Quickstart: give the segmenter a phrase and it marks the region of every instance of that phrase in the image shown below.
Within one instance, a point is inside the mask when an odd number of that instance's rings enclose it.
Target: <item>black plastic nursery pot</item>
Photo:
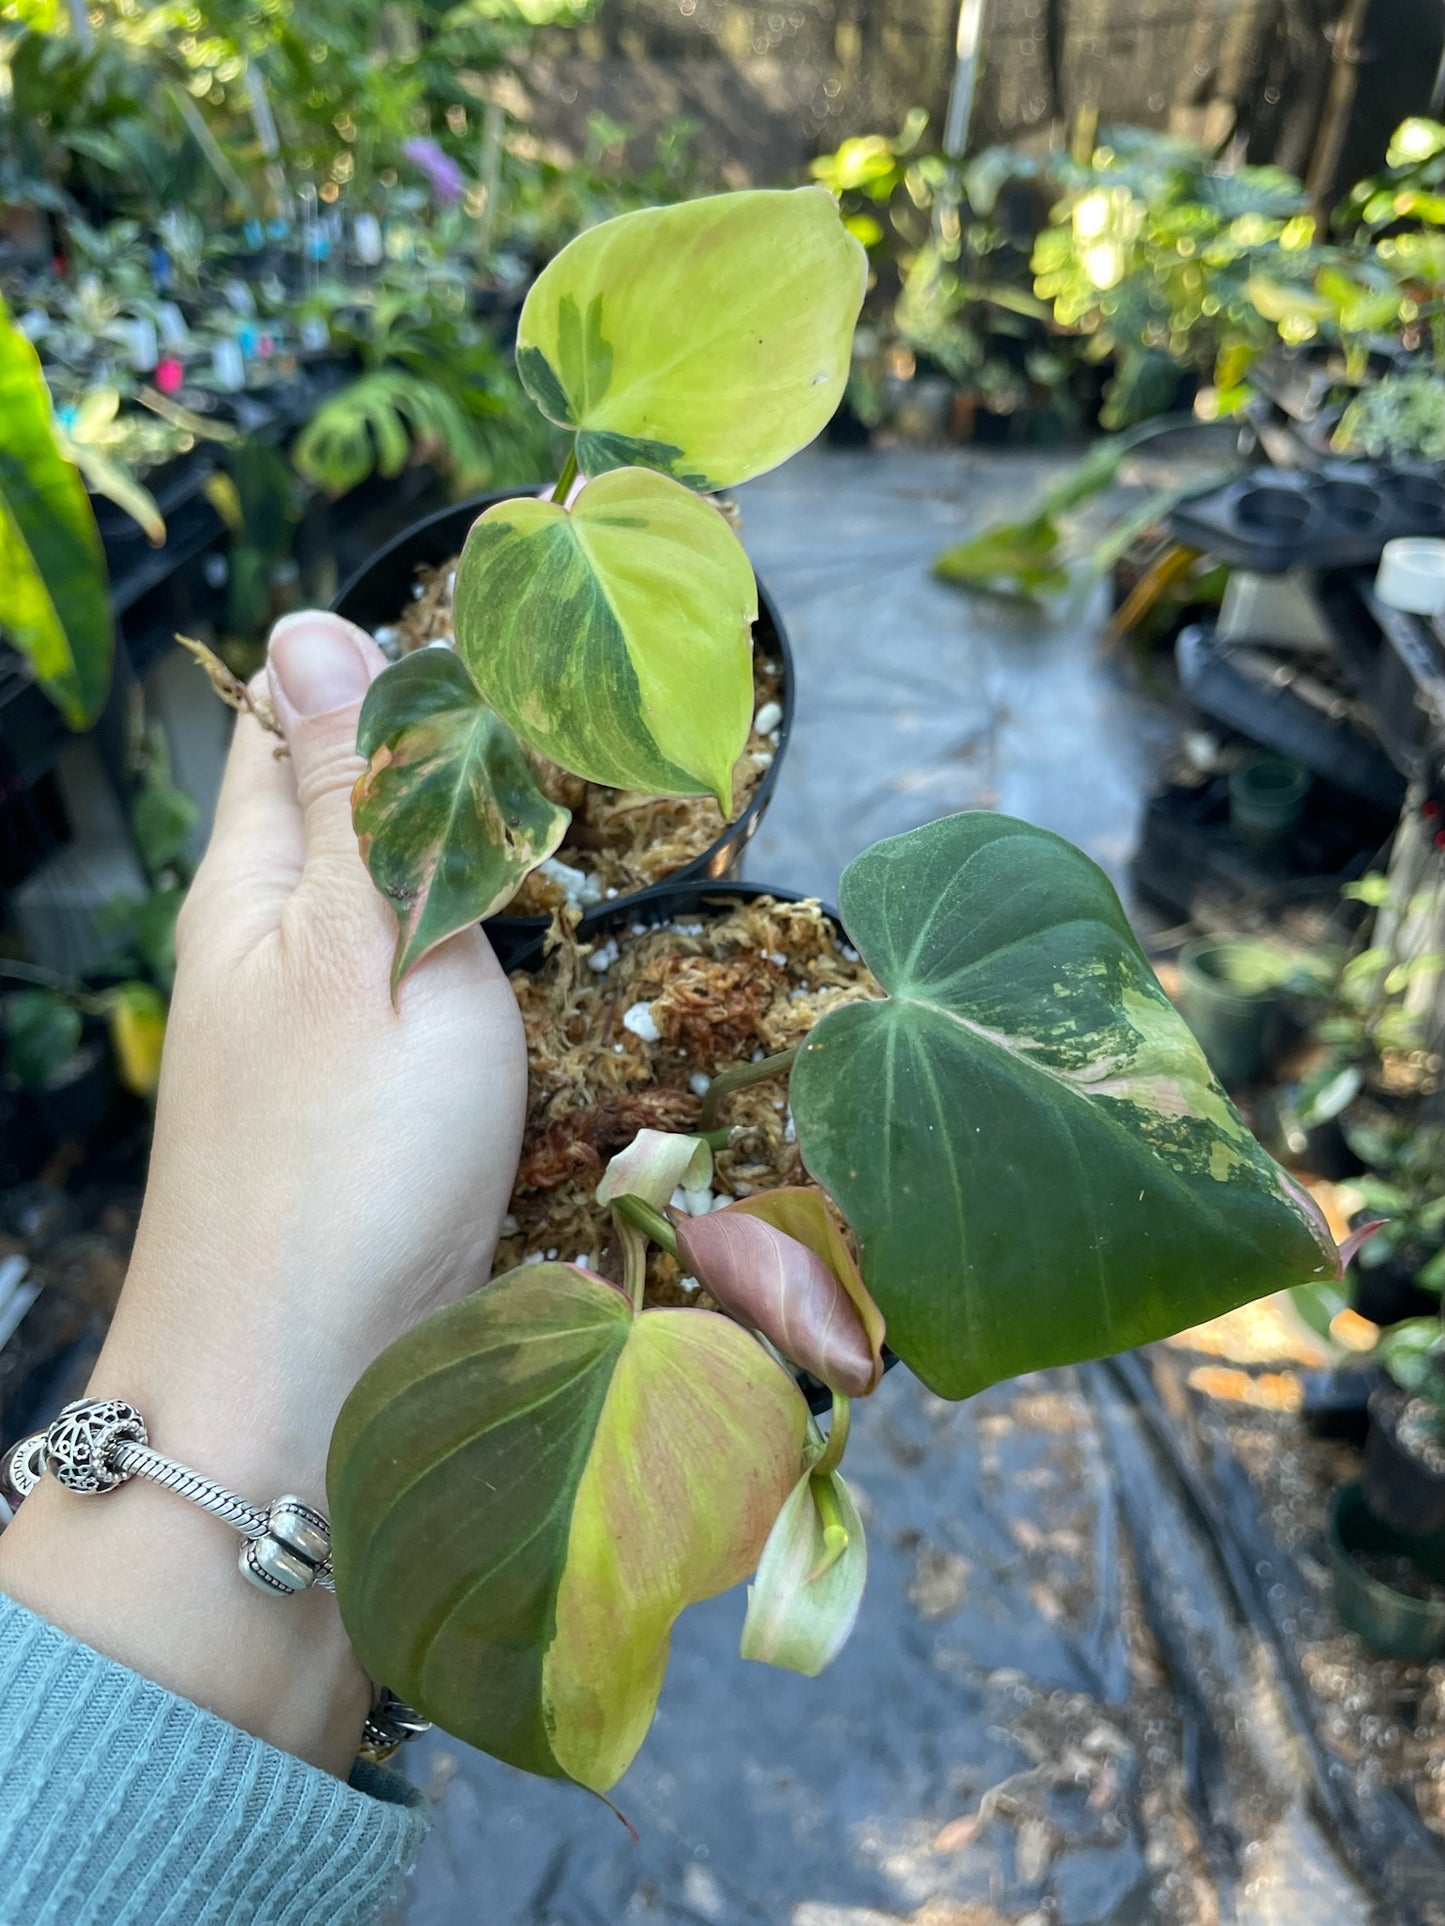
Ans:
[[[484,510],[500,501],[539,494],[543,484],[486,493],[428,516],[402,531],[350,577],[333,601],[332,610],[370,631],[393,622],[406,605],[420,567],[437,567],[459,552],[473,523]],[[599,908],[629,907],[655,888],[696,879],[715,880],[734,875],[769,806],[792,729],[795,700],[795,681],[791,649],[781,616],[762,582],[757,582],[759,613],[754,632],[754,653],[779,665],[779,700],[782,710],[772,762],[744,810],[699,856],[659,884],[623,894]],[[544,915],[509,916],[504,914],[487,920],[487,933],[504,967],[514,967],[525,951],[546,932],[551,918]]]
[[[1380,1656],[1401,1660],[1430,1660],[1445,1651],[1445,1596],[1416,1596],[1382,1574],[1393,1572],[1419,1574],[1421,1592],[1445,1586],[1445,1534],[1423,1535],[1395,1529],[1375,1516],[1359,1484],[1339,1487],[1331,1504],[1328,1545],[1336,1609],[1342,1622]]]
[[[672,879],[627,898],[619,898],[598,907],[582,919],[576,932],[578,942],[594,943],[638,925],[654,928],[680,917],[695,918],[725,913],[739,905],[765,897],[789,904],[807,900],[800,891],[724,878],[718,881]],[[817,1415],[832,1408],[832,1389],[805,1372],[797,1374],[811,1410]],[[538,934],[519,952],[510,967],[530,971],[539,969],[547,958],[543,934]],[[848,942],[847,932],[833,907],[822,903],[821,908],[837,930],[841,942]],[[896,1354],[884,1347],[885,1372],[898,1362]]]
[[[1396,1531],[1420,1535],[1445,1534],[1445,1459],[1439,1469],[1426,1462],[1401,1435],[1401,1422],[1411,1402],[1399,1388],[1391,1384],[1374,1392],[1369,1403],[1371,1425],[1366,1445],[1361,1484],[1362,1496],[1376,1520]]]
[[[1358,1314],[1383,1329],[1407,1320],[1440,1314],[1440,1296],[1416,1284],[1416,1265],[1393,1253],[1385,1262],[1368,1267],[1357,1259],[1351,1269],[1351,1304]],[[1352,1221],[1352,1228],[1365,1218],[1363,1213]]]
[[[1281,999],[1277,990],[1240,987],[1230,976],[1231,957],[1238,945],[1227,940],[1201,939],[1186,945],[1179,958],[1181,1011],[1217,1075],[1229,1088],[1253,1083],[1264,1071],[1277,1037]]]

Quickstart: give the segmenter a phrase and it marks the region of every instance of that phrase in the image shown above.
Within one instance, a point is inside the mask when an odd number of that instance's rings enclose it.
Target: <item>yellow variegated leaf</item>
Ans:
[[[727,1319],[698,1310],[634,1310],[621,1291],[580,1267],[549,1262],[517,1270],[418,1326],[373,1364],[345,1404],[334,1436],[328,1477],[338,1595],[345,1623],[363,1663],[446,1730],[514,1765],[606,1791],[626,1769],[646,1733],[665,1671],[671,1627],[681,1609],[748,1576],[801,1469],[807,1412],[795,1384],[755,1341]]]
[[[455,617],[458,648],[484,698],[539,752],[589,781],[652,794],[713,793],[730,813],[733,767],[746,742],[752,707],[750,630],[757,613],[756,581],[746,555],[722,514],[681,486],[647,470],[630,467],[603,476],[585,486],[570,509],[532,498],[513,498],[488,509],[470,531],[456,576]]]
[[[653,468],[701,491],[733,486],[782,462],[820,433],[841,399],[867,274],[865,250],[845,228],[830,193],[815,187],[733,193],[622,215],[580,235],[558,254],[533,284],[520,317],[516,363],[523,382],[544,415],[578,431],[577,458],[586,475],[633,465]]]

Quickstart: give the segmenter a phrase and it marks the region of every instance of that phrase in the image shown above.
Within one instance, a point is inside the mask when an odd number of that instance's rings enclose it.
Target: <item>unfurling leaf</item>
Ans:
[[[726,817],[732,809],[733,768],[746,743],[753,702],[750,631],[757,614],[756,581],[746,555],[721,513],[674,482],[634,467],[589,482],[569,510],[548,501],[516,497],[490,507],[471,529],[457,573],[454,604],[458,648],[482,694],[533,748],[588,781],[651,794],[715,794]]]
[[[625,1771],[647,1731],[665,1672],[672,1623],[684,1606],[732,1586],[751,1572],[801,1467],[807,1412],[796,1386],[756,1341],[727,1319],[697,1309],[633,1311],[622,1292],[578,1266],[550,1263],[516,1270],[416,1327],[377,1359],[345,1402],[333,1439],[328,1476],[338,1594],[344,1622],[363,1664],[444,1729],[513,1765],[606,1791]]]
[[[839,1392],[861,1396],[874,1387],[878,1362],[863,1323],[849,1295],[827,1263],[812,1248],[760,1217],[729,1206],[701,1217],[685,1219],[676,1226],[680,1258],[723,1308],[762,1333],[791,1361]]]
[[[973,811],[877,844],[850,864],[840,883],[841,918],[889,997],[829,1011],[814,1028],[792,1071],[791,1096],[804,1162],[837,1202],[859,1238],[863,1275],[888,1320],[890,1344],[937,1393],[959,1398],[1022,1371],[1092,1358],[1162,1337],[1268,1292],[1338,1274],[1333,1242],[1243,1124],[1141,953],[1108,878],[1063,838],[1006,817]]]
[[[504,722],[483,703],[461,663],[447,650],[426,648],[388,667],[370,687],[362,707],[356,745],[369,764],[353,790],[352,811],[362,855],[378,888],[393,906],[400,926],[392,973],[393,995],[407,972],[445,938],[503,907],[527,873],[558,847],[570,819],[568,811],[548,800],[537,787],[523,751]]]
[[[864,1329],[872,1360],[870,1380],[863,1391],[873,1391],[883,1376],[883,1348],[886,1331],[885,1319],[864,1281],[838,1215],[820,1191],[812,1187],[783,1187],[744,1198],[726,1207],[730,1211],[760,1218],[808,1247],[823,1261],[846,1293]]]
[[[527,295],[518,326],[517,367],[524,386],[549,420],[578,431],[577,458],[582,472],[595,475],[623,466],[651,467],[699,491],[731,487],[779,464],[818,435],[838,405],[849,370],[852,338],[867,280],[866,250],[845,230],[833,197],[819,187],[732,193],[620,216],[580,234],[547,265]]]
[[[49,396],[34,347],[15,326],[0,299],[0,593],[0,634],[28,663],[36,679],[74,730],[90,726],[104,706],[112,678],[113,628],[103,549],[81,476],[58,448]]]
[[[611,1158],[595,1191],[597,1203],[606,1205],[625,1195],[635,1197],[659,1212],[665,1209],[678,1187],[697,1190],[710,1185],[713,1167],[712,1150],[704,1139],[691,1135],[667,1133],[645,1128],[639,1131],[631,1144]]]
[[[816,1677],[840,1651],[853,1629],[865,1587],[867,1567],[866,1540],[857,1508],[840,1473],[805,1474],[792,1491],[767,1540],[749,1598],[741,1646],[742,1657]]]

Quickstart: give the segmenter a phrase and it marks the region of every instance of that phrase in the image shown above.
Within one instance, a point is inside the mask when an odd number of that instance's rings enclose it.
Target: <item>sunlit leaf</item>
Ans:
[[[1006,817],[975,811],[875,844],[843,872],[839,906],[848,931],[889,996],[829,1011],[813,1030],[793,1069],[791,1095],[803,1157],[859,1235],[864,1278],[888,1320],[890,1344],[936,1392],[958,1398],[1021,1371],[1091,1358],[1158,1338],[1277,1288],[1339,1276],[1338,1253],[1316,1209],[1252,1138],[1144,959],[1107,877],[1062,838]]]
[[[791,1493],[770,1534],[752,1586],[741,1644],[741,1656],[812,1677],[818,1675],[842,1649],[854,1626],[865,1588],[867,1569],[866,1539],[857,1507],[841,1475],[835,1472],[820,1476],[805,1474]]]
[[[36,678],[74,729],[89,726],[103,708],[111,680],[113,632],[103,551],[91,508],[77,469],[59,452],[50,403],[34,347],[14,325],[0,300],[0,584],[0,632],[28,662]]]
[[[571,818],[538,790],[524,753],[505,723],[483,703],[460,661],[448,650],[434,648],[415,652],[387,668],[370,687],[362,708],[356,747],[369,762],[352,795],[353,818],[364,859],[377,886],[396,911],[399,927],[392,990],[427,952],[451,935],[503,907],[528,872],[557,848]]]
[[[335,1429],[328,1477],[338,1595],[345,1623],[362,1663],[449,1732],[516,1766],[606,1791],[626,1769],[646,1733],[665,1672],[672,1623],[685,1606],[737,1583],[753,1569],[801,1466],[807,1413],[797,1387],[755,1340],[728,1319],[695,1309],[634,1311],[620,1291],[575,1265],[525,1266],[417,1326],[376,1361],[349,1397]]]
[[[577,460],[586,475],[631,465],[653,468],[701,491],[730,487],[777,465],[820,433],[841,399],[866,278],[865,249],[845,230],[833,197],[820,187],[733,193],[623,215],[580,234],[544,269],[527,296],[518,327],[517,368],[526,388],[548,419],[578,431]]]
[[[733,767],[746,742],[752,710],[751,625],[757,614],[755,575],[739,542],[721,513],[676,483],[641,468],[605,474],[585,486],[569,510],[544,499],[512,498],[489,509],[471,529],[457,573],[454,614],[459,649],[484,697],[534,749],[589,781],[652,794],[714,794],[730,814]]]

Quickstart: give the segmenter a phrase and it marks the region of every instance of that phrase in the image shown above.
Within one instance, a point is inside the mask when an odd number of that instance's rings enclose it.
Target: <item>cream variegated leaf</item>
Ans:
[[[789,190],[750,190],[625,214],[580,234],[548,264],[529,292],[518,326],[517,365],[523,384],[550,420],[576,430],[578,465],[590,476],[623,466],[649,467],[703,492],[732,486],[779,464],[819,434],[841,400],[867,274],[865,250],[845,229],[832,196],[818,186]]]
[[[734,766],[745,745],[752,711],[751,626],[757,615],[756,581],[745,553],[722,514],[662,475],[633,467],[605,475],[584,487],[570,508],[531,498],[510,499],[488,509],[469,533],[457,574],[454,605],[458,648],[483,696],[534,749],[589,781],[651,794],[714,794],[725,814],[731,811]]]

